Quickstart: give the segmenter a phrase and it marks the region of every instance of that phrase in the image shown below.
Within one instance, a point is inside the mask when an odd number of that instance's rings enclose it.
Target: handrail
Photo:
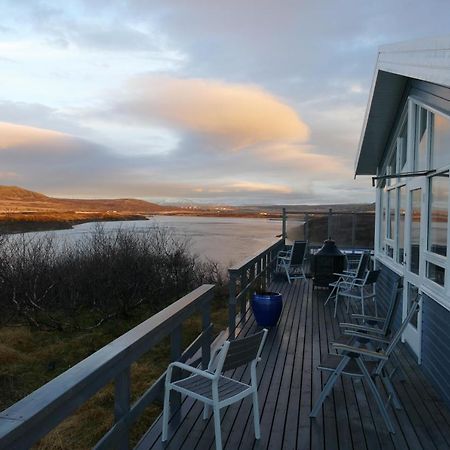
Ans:
[[[272,273],[271,269],[275,263],[278,252],[284,247],[284,239],[279,239],[261,250],[253,256],[247,258],[238,265],[229,268],[229,335],[230,339],[235,339],[236,321],[236,307],[239,300],[240,306],[241,321],[245,316],[247,305],[247,297],[250,290],[260,280],[267,286],[270,282]],[[238,284],[240,289],[238,290]]]
[[[215,285],[202,285],[110,343],[32,393],[0,413],[0,448],[21,449],[30,447],[37,441],[44,436],[113,379],[115,383],[115,422],[114,443],[122,449],[128,449],[128,432],[131,424],[139,417],[134,409],[143,410],[145,406],[155,399],[163,387],[163,383],[159,380],[130,408],[130,367],[138,359],[166,336],[171,335],[171,350],[172,360],[186,359],[195,350],[202,347],[202,366],[207,367],[211,340],[210,304],[214,294]],[[201,338],[195,348],[189,347],[183,355],[181,351],[181,324],[197,310],[202,310],[202,331]],[[103,438],[99,443],[104,444]],[[103,444],[98,448],[105,448]]]

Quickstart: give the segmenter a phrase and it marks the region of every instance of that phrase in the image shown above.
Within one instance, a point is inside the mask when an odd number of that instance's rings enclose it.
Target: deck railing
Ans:
[[[111,381],[115,381],[115,396],[114,409],[115,423],[94,448],[99,449],[117,448],[124,450],[129,448],[129,431],[131,426],[142,414],[145,408],[162,395],[164,388],[164,373],[132,406],[130,399],[130,369],[132,364],[150,350],[164,338],[170,335],[171,360],[184,362],[190,359],[201,349],[201,357],[202,367],[206,369],[210,356],[210,348],[212,336],[212,325],[210,321],[210,313],[211,301],[214,296],[214,285],[203,285],[148,319],[10,407],[0,414],[0,449],[27,449],[44,436]],[[202,332],[186,350],[182,353],[182,323],[197,311],[202,312]],[[171,403],[175,409],[179,406],[180,399],[175,397]]]
[[[331,207],[328,212],[306,211],[290,211],[283,207],[282,216],[282,236],[290,240],[304,240],[308,241],[310,250],[322,245],[323,241],[328,238],[334,239],[340,249],[373,249],[375,213],[372,211],[343,211],[345,212],[334,211]]]
[[[254,288],[268,286],[271,280],[273,266],[274,266],[278,252],[284,247],[284,239],[279,239],[253,256],[246,259],[238,265],[229,268],[229,335],[230,339],[235,339],[236,322],[241,320],[245,317],[249,296]],[[236,317],[238,303],[240,311],[240,318]]]

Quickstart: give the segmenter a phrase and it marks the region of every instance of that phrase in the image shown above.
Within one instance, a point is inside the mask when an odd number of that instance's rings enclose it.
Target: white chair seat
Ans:
[[[189,393],[194,393],[211,401],[213,401],[212,394],[212,387],[211,380],[199,375],[194,375],[187,378],[171,383],[172,388],[180,392],[189,391]],[[252,389],[250,385],[245,384],[224,376],[219,376],[218,385],[219,403],[230,398],[243,393],[247,390]]]

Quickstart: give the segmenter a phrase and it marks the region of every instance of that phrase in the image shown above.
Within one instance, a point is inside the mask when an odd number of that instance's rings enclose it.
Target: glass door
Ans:
[[[409,309],[411,303],[417,294],[420,286],[423,275],[423,267],[424,233],[426,229],[424,211],[422,211],[424,186],[424,180],[416,180],[408,186],[408,212],[406,221],[407,225],[405,231],[406,232],[404,265],[405,269],[404,273],[403,308],[403,318],[405,318]],[[403,339],[411,348],[417,356],[419,364],[421,360],[421,308],[407,326],[403,335]]]

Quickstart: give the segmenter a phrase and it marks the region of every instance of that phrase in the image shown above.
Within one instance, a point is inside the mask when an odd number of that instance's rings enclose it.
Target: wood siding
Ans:
[[[421,367],[423,371],[447,404],[450,406],[450,312],[432,299],[424,295],[422,305],[422,363]]]

